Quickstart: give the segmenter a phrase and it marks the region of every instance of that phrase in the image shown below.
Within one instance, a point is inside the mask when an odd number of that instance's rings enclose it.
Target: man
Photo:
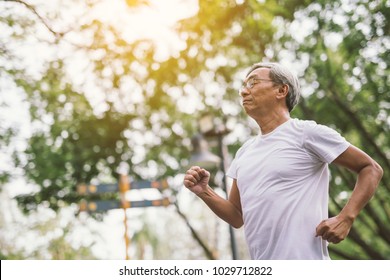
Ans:
[[[337,243],[346,238],[356,217],[373,195],[383,174],[381,167],[369,156],[349,143],[334,130],[314,122],[290,118],[290,112],[297,103],[300,96],[300,87],[297,77],[284,67],[276,63],[259,63],[252,66],[240,90],[243,106],[247,114],[256,121],[260,129],[260,135],[247,141],[238,151],[227,173],[233,180],[228,200],[224,199],[214,192],[208,185],[210,175],[208,171],[198,166],[191,167],[186,173],[183,184],[201,199],[221,218],[237,229],[244,224],[246,238],[252,259],[329,259],[327,247],[328,242]],[[354,190],[348,202],[337,216],[328,218],[328,198],[329,178],[328,163],[346,167],[358,174]]]

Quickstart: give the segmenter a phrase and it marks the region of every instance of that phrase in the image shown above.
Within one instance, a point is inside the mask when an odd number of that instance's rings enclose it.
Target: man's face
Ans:
[[[242,98],[242,103],[245,110],[249,116],[254,117],[258,114],[262,112],[266,112],[273,109],[277,105],[276,98],[277,88],[271,80],[269,75],[270,69],[266,68],[257,68],[250,73],[246,78],[244,82],[247,85],[240,90],[240,94]]]

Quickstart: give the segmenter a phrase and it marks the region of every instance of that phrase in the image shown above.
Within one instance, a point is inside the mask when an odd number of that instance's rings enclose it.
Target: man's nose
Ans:
[[[243,87],[241,88],[240,88],[239,92],[240,96],[244,97],[250,94],[250,92],[248,88],[247,87]]]

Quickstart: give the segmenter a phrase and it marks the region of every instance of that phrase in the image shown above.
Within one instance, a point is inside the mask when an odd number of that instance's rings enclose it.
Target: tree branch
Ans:
[[[387,169],[390,169],[390,162],[386,155],[384,154],[371,136],[367,131],[361,122],[356,115],[356,113],[351,110],[340,98],[336,91],[333,88],[333,86],[331,86],[329,91],[331,94],[332,98],[338,106],[350,119],[355,126],[356,126],[358,130],[363,136],[369,144],[373,147],[375,151],[378,155],[383,161],[384,164],[386,165]]]
[[[65,33],[66,32],[58,32],[53,29],[47,22],[46,19],[41,16],[36,10],[33,6],[23,1],[19,0],[3,0],[1,1],[10,2],[14,2],[20,4],[24,6],[34,14],[38,17],[38,18],[49,31],[54,35],[56,39],[59,39],[63,37]]]
[[[213,253],[208,247],[202,240],[198,234],[193,227],[192,227],[184,213],[182,213],[177,203],[175,202],[174,204],[178,213],[180,217],[182,217],[186,224],[190,230],[192,235],[196,241],[197,241],[204,251],[208,259],[213,260],[217,259],[216,258]]]

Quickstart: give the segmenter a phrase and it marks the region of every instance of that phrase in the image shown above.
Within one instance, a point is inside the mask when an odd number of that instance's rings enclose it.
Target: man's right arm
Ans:
[[[234,227],[239,228],[243,225],[242,210],[241,206],[239,193],[236,180],[234,180],[228,199],[225,199],[218,195],[208,184],[209,179],[210,175],[208,171],[197,166],[194,166],[189,169],[186,174],[184,180],[184,184],[188,189],[194,193],[205,202],[212,211],[219,217]]]

